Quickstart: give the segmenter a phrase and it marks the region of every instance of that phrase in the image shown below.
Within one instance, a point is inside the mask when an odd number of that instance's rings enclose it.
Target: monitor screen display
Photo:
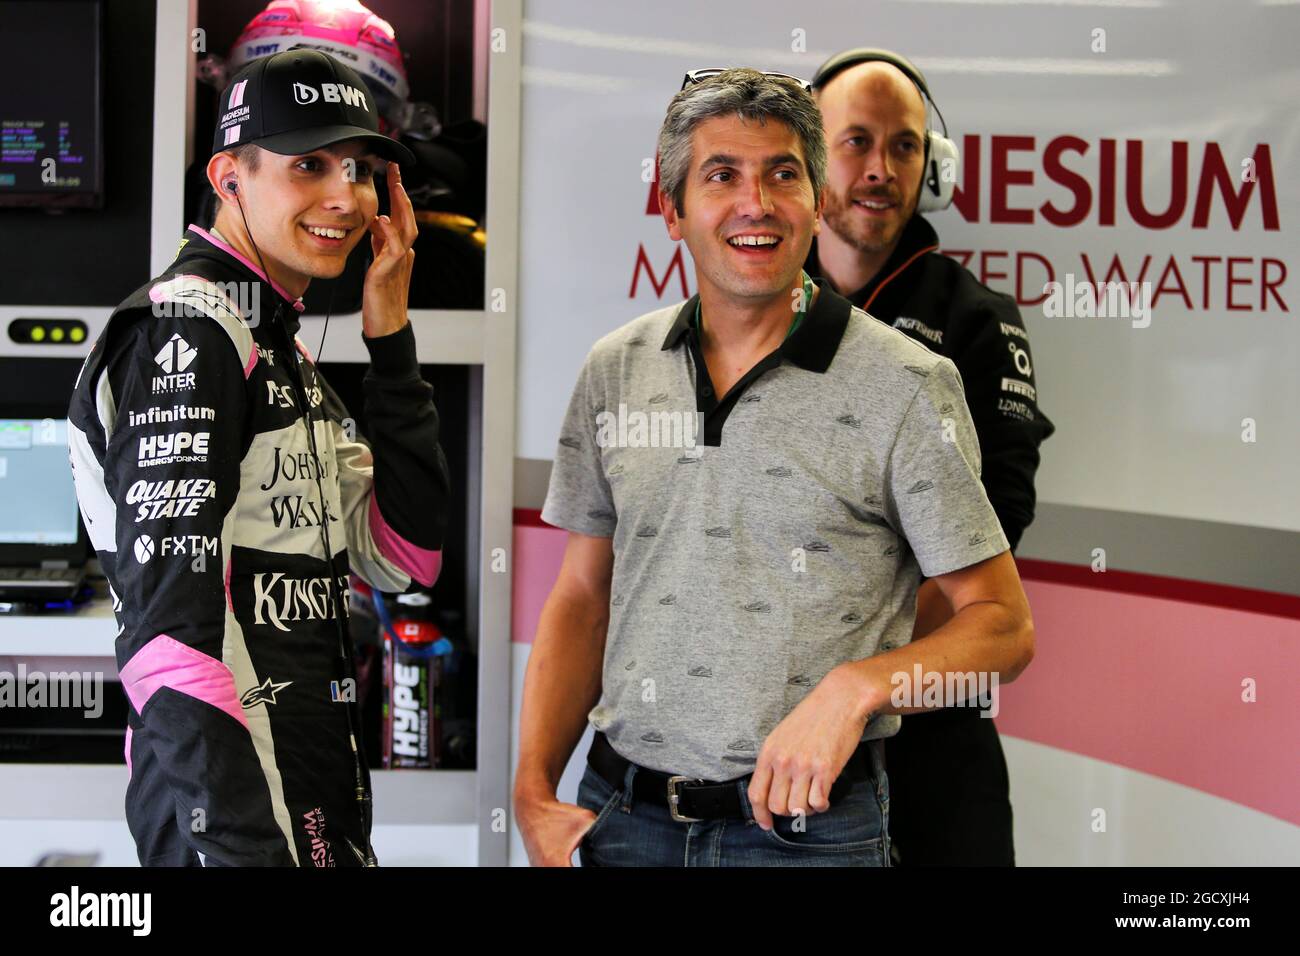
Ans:
[[[77,543],[79,513],[68,450],[68,423],[66,419],[0,419],[0,545],[30,544],[51,545],[68,545]]]
[[[101,8],[99,0],[6,0],[0,4],[0,206],[102,207]]]

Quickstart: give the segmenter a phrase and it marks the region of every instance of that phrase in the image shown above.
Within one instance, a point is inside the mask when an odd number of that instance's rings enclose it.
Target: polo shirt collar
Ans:
[[[823,373],[829,368],[844,334],[853,305],[833,290],[826,278],[813,278],[819,290],[811,309],[793,332],[778,349],[784,357],[805,370]],[[697,292],[681,306],[661,348],[665,350],[677,347],[686,334],[696,335],[693,318],[700,299]]]

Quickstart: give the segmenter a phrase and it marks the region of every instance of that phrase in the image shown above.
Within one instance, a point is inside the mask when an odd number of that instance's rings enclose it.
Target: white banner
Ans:
[[[962,153],[955,208],[930,216],[943,246],[989,286],[1016,296],[1033,343],[1040,406],[1058,427],[1044,447],[1038,486],[1040,501],[1300,530],[1300,340],[1294,318],[1300,299],[1296,221],[1300,148],[1295,102],[1300,76],[1293,45],[1300,32],[1300,5],[1283,3],[1017,2],[689,2],[589,4],[583,0],[533,0],[525,6],[519,456],[550,460],[576,372],[595,339],[643,313],[694,292],[693,266],[685,249],[670,241],[652,203],[654,144],[665,109],[687,69],[744,65],[809,77],[826,55],[859,44],[889,47],[920,65]],[[1135,283],[1140,308],[1120,317],[1089,315],[1086,285],[1105,281]]]

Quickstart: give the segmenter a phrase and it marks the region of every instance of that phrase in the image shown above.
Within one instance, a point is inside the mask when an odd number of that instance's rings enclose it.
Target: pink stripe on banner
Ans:
[[[248,723],[239,702],[232,672],[224,663],[185,645],[166,635],[158,635],[136,654],[120,672],[123,688],[137,713],[141,713],[148,702],[157,691],[164,687],[205,702],[230,715],[247,729]]]
[[[567,542],[567,533],[547,525],[529,526],[516,523],[513,533],[514,572],[512,579],[512,641],[532,644],[542,608],[559,574]]]
[[[132,753],[133,729],[128,725],[126,729],[124,753],[128,772],[128,780],[132,772]]]
[[[292,304],[296,311],[301,312],[305,310],[305,305],[287,292],[282,286],[270,279],[259,267],[228,244],[215,237],[205,230],[191,223],[187,228],[238,260],[257,275],[271,284],[275,291]]]
[[[1023,676],[1001,689],[997,725],[1002,733],[1146,773],[1215,795],[1300,826],[1300,731],[1295,720],[1295,687],[1300,686],[1300,630],[1285,606],[1267,614],[1148,594],[1136,594],[1033,579],[1031,567],[1023,577],[1036,628],[1036,654]],[[558,576],[569,535],[542,522],[535,510],[515,509],[512,641],[531,644],[543,604]],[[1247,678],[1256,686],[1254,703],[1242,699]]]
[[[421,548],[407,541],[393,530],[385,520],[378,506],[376,497],[372,491],[369,512],[369,519],[371,536],[381,554],[395,565],[403,570],[414,580],[426,587],[433,586],[439,574],[442,560],[441,550],[434,551]]]
[[[1293,619],[1032,580],[1025,582],[1036,628],[1036,656],[1021,678],[1002,690],[997,724],[1004,733],[1152,774],[1300,824],[1300,730],[1295,721],[1295,688],[1300,685],[1300,630]],[[1242,700],[1248,678],[1255,686],[1255,702]]]

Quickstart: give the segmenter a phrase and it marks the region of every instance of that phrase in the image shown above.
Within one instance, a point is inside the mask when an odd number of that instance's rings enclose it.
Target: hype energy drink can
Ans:
[[[393,621],[392,632],[385,635],[383,723],[383,765],[385,769],[438,767],[440,760],[438,743],[441,738],[441,702],[438,690],[441,676],[441,646],[446,643],[437,627],[432,622],[399,618]]]

